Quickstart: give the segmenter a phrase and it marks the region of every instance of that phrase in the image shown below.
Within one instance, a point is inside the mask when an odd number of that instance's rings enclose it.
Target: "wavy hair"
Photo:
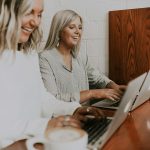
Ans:
[[[4,50],[5,49],[10,49],[14,51],[14,53],[17,49],[22,48],[24,52],[28,52],[30,49],[34,49],[37,48],[37,45],[40,41],[42,37],[42,32],[40,28],[36,28],[30,36],[28,41],[27,42],[18,44],[21,30],[21,18],[28,12],[32,10],[32,6],[33,2],[32,0],[1,0],[0,3],[0,52],[1,54]]]
[[[80,15],[75,12],[76,11],[70,10],[60,10],[62,11],[58,11],[54,16],[52,20],[51,26],[50,29],[48,38],[44,49],[46,50],[50,50],[57,47],[58,42],[59,44],[59,39],[61,31],[71,22],[77,18],[79,17],[82,24],[83,22],[83,21]],[[80,41],[72,50],[73,54],[76,55],[77,55],[78,52],[80,47]]]

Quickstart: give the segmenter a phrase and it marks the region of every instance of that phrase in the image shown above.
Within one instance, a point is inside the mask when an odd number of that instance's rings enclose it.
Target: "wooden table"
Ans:
[[[150,101],[147,101],[147,102],[129,114],[126,120],[120,127],[106,144],[103,149],[104,150],[150,150]]]
[[[103,148],[103,150],[150,150],[150,101],[147,101],[141,106],[135,110],[131,113],[129,115],[126,120],[106,144]],[[2,150],[27,150],[25,146],[25,140],[21,140],[23,141],[19,141],[4,149]],[[37,145],[38,149],[41,150],[43,149],[41,145]]]

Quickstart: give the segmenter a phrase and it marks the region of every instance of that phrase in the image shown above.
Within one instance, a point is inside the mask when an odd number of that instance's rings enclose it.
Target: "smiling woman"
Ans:
[[[1,70],[0,77],[0,121],[1,119],[0,128],[0,149],[18,140],[23,139],[30,138],[39,135],[43,135],[47,132],[52,128],[59,126],[60,127],[64,125],[61,122],[65,120],[63,116],[50,119],[53,113],[55,116],[62,115],[71,114],[80,105],[76,103],[70,104],[56,100],[51,94],[46,92],[41,78],[38,61],[38,56],[36,50],[37,45],[41,39],[41,34],[39,26],[41,21],[41,17],[43,9],[43,0],[1,0],[0,3],[0,69]],[[78,127],[81,127],[78,121],[70,117],[68,122],[67,120],[67,125]]]
[[[21,31],[19,41],[19,43],[23,43],[27,42],[29,38],[31,33],[35,30],[36,30],[39,25],[41,21],[41,18],[43,10],[43,1],[41,0],[36,0],[32,1],[32,3],[34,7],[30,9],[25,13],[27,14],[22,17]]]
[[[80,15],[75,12],[71,10],[63,10],[56,13],[53,18],[51,25],[49,34],[48,39],[46,43],[45,50],[39,55],[40,59],[40,68],[42,76],[43,81],[48,91],[52,93],[55,97],[64,101],[71,102],[76,101],[81,103],[86,102],[90,100],[97,99],[101,100],[102,99],[107,98],[111,100],[120,99],[122,92],[122,87],[118,85],[109,79],[98,70],[89,63],[87,53],[79,52],[81,39],[83,30],[83,21]],[[94,89],[89,89],[89,87],[96,88]]]
[[[15,0],[11,2],[9,0],[1,0],[0,3],[0,9],[1,13],[0,18],[0,28],[1,32],[0,33],[0,39],[4,39],[5,40],[0,40],[0,52],[3,52],[5,48],[11,49],[15,51],[18,47],[18,42],[20,43],[19,46],[25,52],[29,50],[29,48],[36,48],[37,44],[40,40],[42,35],[41,29],[39,27],[37,28],[34,26],[38,23],[40,23],[40,17],[38,20],[37,18],[43,9],[43,0],[33,0],[35,1],[29,0],[25,1],[21,0]],[[31,29],[35,31],[33,33],[31,30]],[[31,34],[32,32],[32,36],[28,36]],[[6,24],[7,26],[7,31],[6,28]],[[39,14],[38,15],[38,16],[35,15]],[[28,29],[29,31],[26,30]],[[35,19],[36,17],[36,21]],[[29,32],[30,30],[30,34]]]
[[[0,46],[0,113],[0,149],[18,140],[25,139],[41,135],[43,137],[49,134],[49,133],[53,128],[58,127],[70,126],[73,127],[80,128],[80,123],[78,117],[82,122],[82,119],[86,113],[83,114],[82,111],[87,109],[85,107],[80,108],[79,104],[75,102],[71,103],[67,103],[56,99],[53,95],[47,92],[42,81],[39,67],[38,56],[36,48],[38,43],[41,39],[41,36],[39,27],[41,20],[41,16],[43,9],[43,0],[1,0],[0,3]],[[75,117],[71,116],[74,112]],[[68,114],[70,116],[63,117]],[[97,109],[98,113],[101,110]],[[51,117],[55,116],[55,118]]]

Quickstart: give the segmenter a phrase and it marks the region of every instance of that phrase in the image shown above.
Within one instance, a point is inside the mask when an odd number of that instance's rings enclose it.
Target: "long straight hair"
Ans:
[[[0,53],[1,53],[6,49],[10,49],[14,51],[15,52],[18,48],[19,46],[24,52],[28,52],[31,49],[35,49],[40,41],[42,37],[42,33],[40,28],[36,28],[32,34],[30,36],[28,41],[27,42],[18,44],[21,30],[21,20],[22,18],[26,13],[31,11],[33,2],[32,0],[0,0]]]
[[[83,22],[83,21],[80,15],[75,12],[76,11],[70,10],[62,10],[58,12],[54,15],[51,25],[48,38],[44,49],[46,50],[50,50],[57,47],[58,42],[59,44],[59,39],[61,31],[71,22],[75,20],[75,19],[79,17],[82,24]],[[72,49],[72,53],[75,55],[77,55],[78,52],[80,47],[80,42]]]

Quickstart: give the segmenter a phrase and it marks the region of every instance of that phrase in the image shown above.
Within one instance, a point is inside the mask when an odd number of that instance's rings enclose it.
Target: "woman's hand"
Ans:
[[[105,117],[103,113],[99,108],[93,107],[89,106],[91,107],[85,106],[77,108],[73,114],[73,117],[81,122],[83,122],[83,123],[89,120],[90,119],[100,119]]]
[[[117,100],[121,99],[122,95],[122,93],[114,89],[110,89],[106,88],[107,89],[99,89],[91,90],[92,94],[92,99],[109,99],[115,101],[113,100]]]
[[[106,87],[111,89],[115,89],[117,91],[121,94],[123,94],[125,91],[127,87],[126,85],[119,85],[114,82],[110,81],[112,82],[108,83]]]
[[[125,91],[127,86],[123,85],[119,85],[113,82],[110,82],[106,87],[105,89],[97,89],[85,90],[80,92],[80,103],[82,103],[89,100],[98,99],[109,99],[114,101],[115,100],[120,100],[122,97]]]
[[[125,92],[127,88],[127,86],[125,85],[118,85],[119,87],[118,86],[119,90],[122,90],[120,91]]]
[[[52,130],[53,128],[60,127],[64,127],[69,126],[70,127],[81,128],[81,124],[79,120],[78,122],[78,120],[73,118],[72,116],[67,115],[65,116],[61,116],[54,118],[53,118],[50,120],[49,121],[47,127],[45,131],[45,135],[47,135],[51,129]]]
[[[119,85],[112,81],[109,83],[108,83],[106,87],[109,89],[114,89],[116,93],[117,92],[119,94],[119,98],[120,100],[123,95],[127,87],[126,85]]]

